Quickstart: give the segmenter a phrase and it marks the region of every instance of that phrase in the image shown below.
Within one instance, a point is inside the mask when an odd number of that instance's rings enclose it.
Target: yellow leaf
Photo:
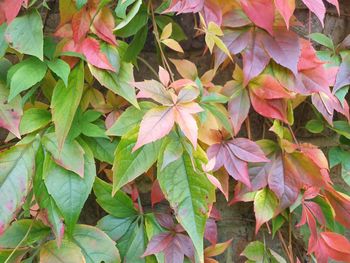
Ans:
[[[172,33],[172,23],[167,24],[165,27],[164,27],[161,35],[160,40],[164,40],[170,38],[170,37]]]
[[[163,41],[162,39],[162,43],[171,49],[174,50],[178,52],[184,53],[183,49],[182,48],[178,42],[172,39],[164,39]]]
[[[213,39],[217,47],[221,50],[227,55],[228,55],[231,60],[232,60],[232,58],[230,52],[224,43],[219,37],[215,36],[213,36]]]
[[[214,36],[215,38],[215,36],[209,33],[207,33],[205,37],[205,41],[211,53],[212,53],[215,43]]]
[[[215,23],[211,21],[212,22],[209,22],[208,28],[208,32],[209,32],[213,34],[218,36],[222,36],[224,35],[220,27]]]

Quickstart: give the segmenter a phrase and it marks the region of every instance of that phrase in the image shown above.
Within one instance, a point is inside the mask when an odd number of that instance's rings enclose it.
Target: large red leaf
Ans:
[[[275,10],[274,5],[272,0],[240,0],[242,7],[244,11],[250,19],[251,20],[258,26],[266,30],[271,34],[273,34],[273,26]]]
[[[88,33],[90,25],[90,16],[85,6],[81,10],[73,15],[71,25],[72,23],[73,39],[75,43],[79,43],[84,39],[85,39],[87,33]]]
[[[0,2],[0,15],[1,19],[0,20],[0,24],[2,24],[6,20],[9,25],[12,21],[18,14],[20,10],[23,3],[27,3],[27,1],[25,0],[4,0]]]

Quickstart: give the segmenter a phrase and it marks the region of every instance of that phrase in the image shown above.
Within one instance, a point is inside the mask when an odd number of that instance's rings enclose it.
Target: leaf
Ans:
[[[40,253],[40,262],[43,263],[49,263],[72,262],[85,262],[85,259],[80,248],[75,244],[72,242],[64,239],[60,248],[58,248],[54,240],[46,242],[44,245],[41,246]]]
[[[161,42],[168,47],[173,50],[181,53],[185,53],[184,52],[180,44],[176,41],[172,39],[164,39],[166,40],[162,40]]]
[[[52,71],[61,79],[62,79],[65,85],[68,86],[68,81],[70,70],[70,68],[68,64],[64,61],[60,59],[53,59],[55,60],[47,61],[46,62],[47,64],[51,71]]]
[[[185,229],[191,238],[196,249],[200,261],[203,261],[203,239],[206,221],[209,212],[208,205],[214,200],[214,188],[205,176],[205,175],[196,171],[197,169],[201,169],[199,158],[205,154],[198,149],[194,156],[193,164],[190,157],[187,153],[183,154],[181,158],[170,164],[163,169],[161,169],[164,158],[163,150],[160,154],[158,162],[158,172],[157,170],[159,184],[166,198],[174,210],[177,219]],[[195,171],[193,165],[195,166]]]
[[[51,153],[52,157],[56,164],[66,169],[75,173],[83,178],[84,176],[84,153],[85,153],[83,149],[77,141],[66,141],[63,145],[62,149],[59,149],[58,142],[56,137],[54,133],[50,133],[45,135],[42,139],[43,145],[47,151]]]
[[[86,8],[81,8],[83,9],[77,8],[80,9],[78,12],[73,15],[71,23],[73,38],[73,39],[76,44],[79,43],[85,39],[90,27],[90,17],[88,12]]]
[[[86,263],[93,263],[97,262],[114,263],[121,262],[118,250],[115,246],[115,242],[114,242],[103,232],[99,229],[91,226],[85,225],[77,225],[72,236],[73,240],[77,243],[81,250],[85,258]]]
[[[107,130],[106,134],[110,136],[122,136],[129,131],[139,123],[140,123],[143,117],[147,111],[156,106],[157,105],[151,102],[144,101],[139,103],[140,109],[136,109],[138,108],[132,106],[127,108],[117,120],[113,125],[112,127]]]
[[[23,219],[13,222],[11,225],[0,237],[0,248],[15,248],[19,244],[24,247],[32,245],[37,242],[41,241],[45,238],[50,234],[50,229],[39,221],[28,219]],[[27,236],[25,235],[28,231],[30,227],[30,230]]]
[[[37,108],[30,108],[24,112],[23,116],[21,120],[19,128],[22,135],[30,133],[38,130],[44,127],[51,122],[51,114],[48,110]]]
[[[113,33],[113,28],[115,27],[115,23],[113,15],[110,9],[106,7],[103,7],[97,14],[93,22],[92,28],[91,28],[94,33],[100,38],[108,43],[112,45],[117,45],[117,42],[115,37]]]
[[[133,68],[132,64],[123,62],[119,62],[120,58],[117,49],[111,46],[106,46],[103,50],[110,62],[115,68],[118,72],[105,71],[97,68],[89,64],[89,68],[94,77],[104,86],[124,98],[137,108],[138,108],[135,91],[130,82],[134,82],[133,72]],[[120,66],[117,66],[117,63],[120,64]]]
[[[55,125],[55,132],[57,137],[59,148],[62,148],[65,140],[72,125],[75,113],[81,100],[84,86],[84,72],[83,63],[79,63],[72,71],[69,77],[68,85],[66,88],[63,82],[59,81],[54,89],[51,103],[52,113],[52,119]]]
[[[54,163],[50,158],[51,157],[46,155],[44,167],[44,178],[45,184],[49,193],[55,201],[65,220],[65,223],[69,234],[73,233],[74,228],[85,202],[90,194],[96,175],[96,169],[93,157],[89,149],[83,147],[85,152],[84,163],[84,178],[79,177],[78,175],[70,171],[64,169]]]
[[[86,142],[93,153],[94,157],[99,160],[99,161],[104,162],[111,164],[113,164],[115,150],[118,143],[118,140],[113,140],[112,142],[108,139],[102,138],[98,138],[84,137],[84,141]]]
[[[49,194],[43,179],[44,159],[45,157],[44,152],[42,147],[40,147],[38,152],[36,156],[36,171],[33,182],[33,191],[35,196],[35,200],[36,200],[41,210],[46,212],[47,217],[51,228],[56,238],[57,245],[60,246],[63,238],[65,228],[63,223],[63,219],[57,206],[53,198]]]
[[[0,249],[0,259],[2,262],[6,262],[7,261],[10,263],[16,263],[22,260],[23,257],[25,256],[29,249],[27,248],[18,248],[17,250],[9,249]]]
[[[255,232],[257,233],[261,226],[263,224],[273,218],[275,214],[275,212],[278,206],[278,201],[274,193],[267,188],[264,188],[256,193],[254,200],[254,209],[256,220],[256,230]]]
[[[14,19],[11,24],[7,27],[5,35],[6,38],[13,48],[19,52],[30,55],[35,56],[41,60],[43,60],[43,26],[40,14],[39,15],[38,11],[33,9],[25,15]]]
[[[33,143],[17,145],[7,150],[0,153],[0,164],[1,168],[0,179],[0,199],[3,204],[0,208],[0,235],[2,234],[13,219],[21,206],[24,202],[26,197],[29,192],[31,187],[32,177],[34,176],[35,166],[35,154],[38,144],[36,140]]]
[[[7,26],[5,23],[0,26],[0,58],[2,58],[6,53],[7,47],[8,49],[8,44],[5,38],[5,33]]]
[[[162,33],[160,37],[160,39],[161,41],[167,39],[169,39],[171,37],[172,33],[172,23],[167,24],[162,30]]]
[[[290,20],[293,15],[295,8],[295,0],[275,0],[276,9],[277,9],[282,16],[287,26],[287,29],[289,29]]]
[[[258,26],[266,30],[272,35],[273,33],[273,28],[272,30],[274,19],[274,5],[272,1],[268,0],[241,0],[241,4],[244,11],[251,21],[255,23]],[[262,13],[261,10],[265,10]]]
[[[133,216],[121,218],[114,217],[110,215],[107,215],[98,221],[97,226],[100,229],[108,235],[112,240],[117,241],[125,235],[130,228],[130,227],[135,220],[136,216]]]
[[[209,247],[206,248],[204,252],[205,253],[205,257],[212,257],[217,256],[221,254],[231,245],[232,241],[232,239],[231,239],[227,241],[226,242],[214,244]]]
[[[195,80],[198,76],[198,74],[196,66],[193,62],[187,60],[183,60],[171,59],[170,60],[175,66],[177,70],[182,77],[186,79]]]
[[[135,151],[144,145],[158,140],[170,133],[174,125],[175,121],[175,113],[172,107],[157,106],[159,107],[153,108],[146,113],[141,121],[139,133],[137,141],[134,147],[133,146],[133,151]]]
[[[134,65],[137,58],[137,57],[143,49],[145,45],[147,38],[148,32],[148,28],[146,24],[144,27],[143,27],[135,34],[133,39],[129,45],[127,49],[124,57],[124,61],[127,62],[134,62]]]
[[[350,53],[348,52],[343,55],[342,58],[342,62],[339,69],[336,79],[336,82],[334,86],[333,92],[335,92],[345,86],[350,85]]]
[[[82,52],[86,58],[86,59],[89,63],[90,64],[100,69],[102,69],[109,70],[113,72],[117,70],[110,64],[110,63],[108,59],[105,54],[101,51],[100,44],[96,39],[89,37],[82,42],[81,47]]]
[[[9,91],[1,81],[0,83],[0,127],[7,129],[17,137],[20,138],[20,132],[19,130],[20,120],[22,113],[22,109],[21,100],[20,96],[16,96],[11,102],[7,102],[8,98]]]
[[[122,187],[134,180],[142,174],[148,171],[155,162],[156,162],[161,144],[161,141],[159,141],[145,145],[145,146],[135,151],[132,150],[137,140],[138,134],[138,128],[134,129],[124,135],[118,145],[115,152],[115,157],[113,165],[113,195]]]
[[[324,129],[324,125],[322,121],[318,119],[316,119],[308,121],[305,127],[309,132],[314,133],[321,133]]]
[[[249,243],[241,254],[250,260],[254,261],[263,261],[265,252],[265,247],[263,243],[259,241],[254,241]]]
[[[110,214],[116,217],[121,218],[130,217],[136,215],[136,211],[132,201],[124,192],[120,191],[116,192],[114,196],[112,196],[112,185],[105,182],[98,178],[94,182],[94,192],[97,198],[98,204],[106,211]]]
[[[329,48],[329,49],[334,50],[334,45],[332,39],[321,33],[313,33],[308,36],[314,41],[317,42],[317,43]]]
[[[35,57],[31,57],[17,64],[10,69],[7,76],[8,80],[7,82],[10,87],[9,101],[10,101],[21,92],[28,89],[34,85],[42,80],[46,74],[47,68],[46,64],[41,61]]]
[[[140,8],[141,4],[142,4],[142,0],[136,0],[132,7],[131,7],[129,12],[128,13],[120,23],[118,23],[114,30],[118,30],[126,26],[132,19],[137,13]]]
[[[87,2],[87,0],[76,0],[76,6],[78,10],[82,8]]]
[[[326,9],[322,1],[316,0],[303,0],[303,2],[310,10],[312,12],[318,17],[322,25],[323,27],[324,25],[324,20]]]

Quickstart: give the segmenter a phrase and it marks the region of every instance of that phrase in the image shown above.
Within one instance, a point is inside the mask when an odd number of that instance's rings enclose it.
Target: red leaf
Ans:
[[[167,232],[165,233],[161,233],[153,237],[149,242],[147,246],[146,250],[142,256],[143,257],[158,253],[165,250],[173,240],[174,237],[173,237],[171,233]]]
[[[266,74],[263,74],[251,81],[249,85],[249,90],[253,92],[257,96],[261,99],[269,99],[267,100],[273,99],[292,98],[290,92],[285,89],[275,78],[270,75]]]
[[[113,16],[109,8],[103,7],[99,12],[93,21],[92,30],[97,36],[108,43],[112,45],[117,45],[117,43],[114,33],[113,35],[113,30],[115,27],[115,21]]]
[[[325,249],[326,254],[333,259],[344,262],[350,262],[350,242],[343,236],[339,234],[331,232],[324,232],[320,233],[320,241],[322,245],[322,248]]]
[[[273,33],[273,26],[275,10],[274,6],[273,1],[269,0],[240,0],[242,7],[244,11],[250,19],[251,20],[258,26],[266,30],[272,35]]]
[[[99,43],[96,39],[90,38],[86,38],[82,43],[81,49],[83,54],[84,54],[88,62],[94,66],[101,69],[105,69],[113,71],[115,71],[115,70],[108,60],[104,53],[101,52]]]
[[[335,220],[342,224],[343,225],[348,228],[350,228],[350,197],[342,193],[338,192],[331,187],[328,187],[325,193],[326,196],[331,205],[334,210],[335,214]]]
[[[152,208],[155,204],[159,203],[165,199],[163,192],[162,192],[157,179],[153,183],[151,191],[151,198]]]
[[[172,0],[172,1],[168,9],[163,12],[165,13],[169,13],[173,12],[180,13],[196,13],[202,10],[204,5],[205,0],[190,0],[192,1],[184,0]]]
[[[163,227],[167,229],[172,230],[175,226],[172,216],[167,214],[156,214],[156,218],[159,224]]]
[[[4,15],[8,24],[10,24],[14,18],[16,18],[21,8],[22,4],[27,2],[28,1],[20,0],[3,0],[0,4],[0,13],[4,13]],[[5,21],[0,21],[0,24],[3,24],[1,23]]]
[[[287,26],[287,29],[289,29],[289,22],[294,12],[295,8],[295,0],[275,0],[276,9],[277,9],[282,16]]]
[[[73,15],[71,25],[72,23],[73,39],[75,43],[79,43],[84,39],[85,39],[87,33],[88,33],[90,25],[90,17],[88,12],[87,11],[86,7],[83,7],[81,10]]]

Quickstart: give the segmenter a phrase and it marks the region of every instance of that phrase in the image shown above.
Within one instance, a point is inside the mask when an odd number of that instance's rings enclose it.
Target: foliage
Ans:
[[[294,29],[303,25],[294,16],[295,0],[160,0],[58,0],[60,23],[53,34],[47,33],[45,13],[50,12],[50,4],[43,0],[2,0],[0,6],[0,127],[9,133],[0,151],[0,262],[134,262],[218,262],[216,256],[232,249],[231,239],[218,244],[217,226],[220,216],[214,205],[218,189],[232,205],[238,202],[253,202],[257,231],[264,234],[263,242],[257,240],[247,245],[241,255],[251,262],[301,262],[311,257],[318,262],[339,261],[350,262],[350,243],[343,234],[343,227],[350,228],[350,196],[332,182],[330,169],[341,164],[341,177],[350,186],[350,116],[347,95],[350,83],[350,35],[337,45],[331,38],[320,33],[311,33],[307,39],[297,34]],[[182,13],[193,13],[195,38],[202,39],[204,52],[210,53],[213,67],[202,75],[195,62],[179,58],[188,51],[181,45],[186,36],[177,19]],[[302,123],[304,132],[334,137],[337,143],[328,151],[328,159],[318,146],[299,140],[297,123]],[[107,214],[93,226],[81,224],[79,219],[89,196],[96,197],[96,202]],[[326,12],[325,0],[302,0],[307,8],[323,23]],[[152,180],[151,198],[152,208],[142,205],[140,180]],[[264,236],[268,232],[279,237],[285,258],[268,247]],[[147,43],[154,43],[152,48],[157,52],[160,66],[151,65],[141,54]],[[263,119],[263,136],[253,140],[250,117],[258,115]],[[307,254],[302,258],[291,244],[299,232],[306,238]],[[148,67],[155,77],[135,81],[134,74],[140,67],[140,62]],[[294,112],[302,107],[314,112],[314,119],[295,119]],[[218,77],[222,70],[233,70],[232,78],[224,84]],[[157,205],[162,202],[171,213],[158,212]],[[326,0],[341,13],[338,0]],[[322,47],[317,52],[313,45]],[[234,183],[233,193],[229,187]]]

